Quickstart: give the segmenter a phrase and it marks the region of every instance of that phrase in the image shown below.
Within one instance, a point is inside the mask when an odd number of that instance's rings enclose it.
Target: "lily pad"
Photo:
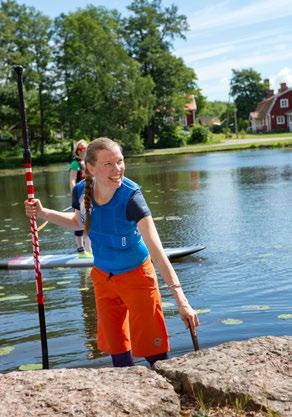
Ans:
[[[56,289],[56,287],[54,286],[50,286],[46,287],[43,287],[43,290],[46,291],[50,291]]]
[[[244,309],[252,311],[253,310],[257,311],[258,310],[263,311],[270,310],[271,308],[270,306],[266,305],[250,305],[246,306],[243,306]]]
[[[208,309],[196,309],[194,310],[196,314],[206,314],[210,312],[212,310]]]
[[[281,319],[285,320],[292,319],[292,313],[285,313],[287,314],[282,314],[278,315],[278,318]]]
[[[243,321],[238,319],[223,319],[225,320],[221,320],[222,323],[228,325],[238,325],[242,323],[243,323]]]
[[[16,348],[12,346],[7,346],[5,347],[0,348],[0,356],[8,355],[10,353]]]
[[[26,295],[17,294],[15,295],[8,296],[2,297],[1,296],[0,301],[6,301],[19,300],[28,298],[28,296]]]
[[[63,280],[65,281],[59,281],[55,283],[58,285],[66,285],[72,282],[68,280]]]
[[[165,308],[173,308],[175,306],[174,303],[168,302],[162,302],[162,307]]]
[[[3,290],[5,287],[4,286],[0,286],[0,290]]]
[[[5,232],[6,230],[5,229],[1,229],[0,232],[1,233]]]
[[[42,365],[43,364],[24,364],[18,367],[18,369],[22,371],[37,370],[41,370],[43,368]]]

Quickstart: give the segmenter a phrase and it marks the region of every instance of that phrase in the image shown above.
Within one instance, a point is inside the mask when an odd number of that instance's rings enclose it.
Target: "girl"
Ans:
[[[81,181],[85,176],[85,157],[87,148],[87,144],[85,140],[79,140],[74,147],[73,155],[73,159],[70,165],[69,170],[70,174],[69,179],[69,186],[71,192],[77,183]],[[91,247],[90,242],[88,237],[83,230],[75,230],[74,232],[77,249],[77,251],[80,255],[80,256],[88,254],[91,256]]]
[[[185,296],[177,276],[164,251],[151,214],[138,185],[124,176],[125,168],[124,159],[119,144],[107,138],[97,138],[88,145],[85,159],[86,169],[86,178],[74,187],[72,195],[74,213],[64,213],[44,208],[39,200],[25,203],[27,217],[35,216],[67,228],[78,230],[82,225],[90,237],[94,259],[94,266],[91,272],[94,287],[98,324],[98,346],[101,351],[111,354],[114,366],[134,366],[133,357],[145,357],[152,367],[156,360],[166,359],[169,348],[169,343],[155,271],[152,262],[156,265],[165,282],[172,291],[177,303],[180,315],[186,327],[190,327],[194,332],[199,323],[198,318]]]

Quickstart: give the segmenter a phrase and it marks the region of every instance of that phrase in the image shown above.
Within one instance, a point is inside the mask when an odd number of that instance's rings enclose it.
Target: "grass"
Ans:
[[[292,146],[292,133],[279,133],[275,134],[249,135],[241,139],[237,139],[234,134],[232,138],[227,139],[221,134],[213,134],[207,143],[194,144],[176,148],[155,149],[147,150],[140,154],[130,155],[132,154],[125,155],[131,157],[143,157],[161,155],[184,154],[224,151],[273,147],[285,147]],[[32,160],[34,167],[42,167],[59,163],[68,163],[71,159],[71,142],[67,141],[61,143],[46,145],[46,151],[45,156],[42,160],[40,153],[32,150]],[[20,147],[9,149],[0,148],[0,165],[1,163],[0,175],[5,175],[11,170],[15,171],[15,168],[19,168],[23,167],[23,161],[22,148]],[[248,142],[249,139],[253,142]]]
[[[217,404],[210,402],[210,400],[201,395],[197,395],[192,401],[189,397],[181,397],[181,411],[180,416],[183,417],[280,417],[279,413],[265,407],[262,407],[255,411],[251,405],[251,400],[249,396],[233,397],[225,401],[225,404]]]

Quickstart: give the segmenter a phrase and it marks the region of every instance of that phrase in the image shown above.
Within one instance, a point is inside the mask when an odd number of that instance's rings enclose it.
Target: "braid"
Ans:
[[[86,173],[85,182],[86,182],[85,186],[84,197],[85,215],[85,231],[88,235],[90,227],[90,218],[91,198],[91,194],[93,179],[87,169],[85,172]]]

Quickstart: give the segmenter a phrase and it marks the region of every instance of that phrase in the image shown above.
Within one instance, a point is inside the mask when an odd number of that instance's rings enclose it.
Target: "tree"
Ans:
[[[126,147],[131,148],[139,147],[140,133],[147,123],[153,100],[151,92],[153,86],[150,77],[141,77],[139,66],[127,53],[119,41],[116,29],[119,21],[114,14],[103,9],[90,6],[85,9],[66,15],[60,16],[56,21],[56,31],[55,42],[58,47],[56,55],[56,61],[58,77],[58,90],[65,108],[64,117],[64,124],[68,126],[69,133],[73,139],[82,136],[93,137],[99,135],[106,135],[120,140]]]
[[[186,17],[178,14],[178,10],[176,6],[167,7],[163,10],[161,6],[161,0],[135,0],[127,7],[132,14],[123,20],[123,27],[122,36],[129,54],[140,63],[143,77],[150,76],[154,83],[153,93],[155,97],[152,116],[145,130],[146,143],[147,147],[153,147],[155,137],[164,126],[165,124],[176,123],[179,118],[184,112],[184,106],[189,101],[190,95],[195,93],[196,89],[196,76],[193,70],[187,67],[181,59],[176,57],[171,54],[172,41],[177,37],[184,38],[184,33],[188,28]]]
[[[267,95],[269,87],[267,83],[262,79],[260,74],[251,68],[248,69],[238,70],[233,69],[232,72],[233,73],[230,86],[230,93],[233,98],[237,108],[237,114],[239,119],[248,120],[250,112],[254,111],[258,103],[264,99]]]
[[[44,114],[46,105],[44,95],[44,91],[48,95],[49,90],[46,85],[47,71],[51,56],[51,50],[49,43],[51,34],[50,30],[51,22],[49,18],[43,15],[32,7],[27,7],[19,4],[12,0],[6,0],[1,3],[0,11],[1,31],[0,56],[0,75],[1,79],[0,96],[1,100],[0,117],[2,129],[11,130],[19,125],[19,120],[16,87],[16,83],[13,76],[13,66],[21,64],[25,69],[24,76],[25,81],[28,121],[30,125],[30,131],[31,135],[35,140],[40,138],[40,146],[42,157],[44,153],[45,131],[45,119]]]

